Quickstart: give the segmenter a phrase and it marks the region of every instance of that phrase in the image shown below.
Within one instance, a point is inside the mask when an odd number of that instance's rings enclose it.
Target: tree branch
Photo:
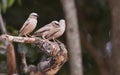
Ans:
[[[27,66],[25,55],[24,53],[21,54],[22,58],[22,61],[24,72],[29,72],[30,74],[33,73],[39,75],[55,75],[60,69],[67,60],[68,59],[67,50],[64,45],[64,44],[57,40],[56,40],[53,42],[50,41],[46,39],[42,39],[37,37],[20,37],[8,35],[2,35],[0,38],[4,40],[10,41],[12,42],[27,43],[31,43],[35,45],[41,49],[39,50],[41,50],[47,55],[45,55],[46,57],[39,62],[41,63],[38,63],[37,68],[35,65],[31,65]]]
[[[25,43],[33,43],[38,40],[40,39],[34,38],[22,37],[13,36],[5,34],[6,35],[1,35],[1,37],[0,38],[6,41],[14,42]]]

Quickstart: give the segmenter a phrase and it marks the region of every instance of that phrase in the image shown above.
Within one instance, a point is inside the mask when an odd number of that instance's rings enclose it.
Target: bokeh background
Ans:
[[[102,72],[104,72],[106,69],[109,73],[109,62],[108,62],[111,56],[111,32],[111,13],[109,5],[107,0],[74,0],[77,11],[77,15],[79,28],[79,32],[81,40],[82,53],[82,57],[83,74],[86,75],[106,75],[101,73]],[[60,21],[58,20],[63,19],[65,19],[65,15],[63,9],[63,7],[60,0],[1,0],[0,3],[0,7],[2,15],[9,35],[18,35],[19,28],[20,29],[27,18],[31,12],[35,12],[39,14],[38,23],[36,28],[33,32],[37,30],[39,28],[49,23],[54,20]],[[33,46],[28,44],[24,44],[24,45],[22,48],[27,51],[27,60],[28,64],[36,64],[40,61],[42,53],[41,55],[41,53],[38,49]],[[6,61],[6,52],[2,50],[1,49],[0,56],[0,73],[5,73],[7,72]],[[68,60],[63,66],[60,70],[56,75],[70,75],[70,70],[69,61],[71,60]],[[66,32],[59,38],[57,38],[61,41],[67,46],[66,36]],[[15,50],[19,50],[15,42],[14,44],[15,46]],[[1,35],[3,33],[1,32],[0,32]],[[102,68],[104,71],[101,71]],[[69,54],[69,50],[68,48],[68,52]],[[17,61],[18,63],[21,61]],[[78,60],[76,59],[77,60],[73,62],[75,62]]]

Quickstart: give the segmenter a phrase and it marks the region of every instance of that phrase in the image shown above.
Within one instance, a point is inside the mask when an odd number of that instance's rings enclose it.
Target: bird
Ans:
[[[26,37],[36,28],[37,22],[38,14],[33,12],[33,13],[30,14],[28,18],[24,23],[20,30],[19,31],[19,35],[17,36],[26,36]]]
[[[53,21],[50,23],[42,27],[32,34],[34,35],[32,36],[41,37],[44,39],[48,39],[49,40],[53,39],[53,40],[59,37],[64,33],[66,25],[65,26],[65,21],[66,20],[62,19],[58,22],[59,21]]]

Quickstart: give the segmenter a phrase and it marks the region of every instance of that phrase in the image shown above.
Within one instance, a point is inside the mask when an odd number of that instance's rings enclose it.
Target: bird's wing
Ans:
[[[52,28],[53,27],[49,24],[45,25],[44,27],[42,27],[35,32],[34,32],[33,36],[35,34],[39,34],[44,32],[47,31],[51,30]]]
[[[30,22],[29,19],[27,19],[20,30],[19,33],[23,31],[24,29],[25,27],[26,29],[27,24],[28,26]]]
[[[58,28],[51,30],[47,36],[47,38],[49,38],[55,35],[56,33],[60,31],[60,29]]]

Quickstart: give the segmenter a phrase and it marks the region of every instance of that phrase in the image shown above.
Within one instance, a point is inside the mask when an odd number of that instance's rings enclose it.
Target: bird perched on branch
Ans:
[[[64,33],[66,25],[65,27],[65,20],[61,19],[58,23],[58,21],[53,21],[50,23],[37,30],[33,35],[34,36],[42,37],[44,39],[48,39],[49,40],[53,39],[54,41],[54,39],[59,37],[60,36]]]
[[[31,13],[28,18],[23,25],[19,32],[19,36],[26,36],[30,34],[28,33],[31,33],[35,28],[37,24],[37,22],[38,14],[36,13]]]

